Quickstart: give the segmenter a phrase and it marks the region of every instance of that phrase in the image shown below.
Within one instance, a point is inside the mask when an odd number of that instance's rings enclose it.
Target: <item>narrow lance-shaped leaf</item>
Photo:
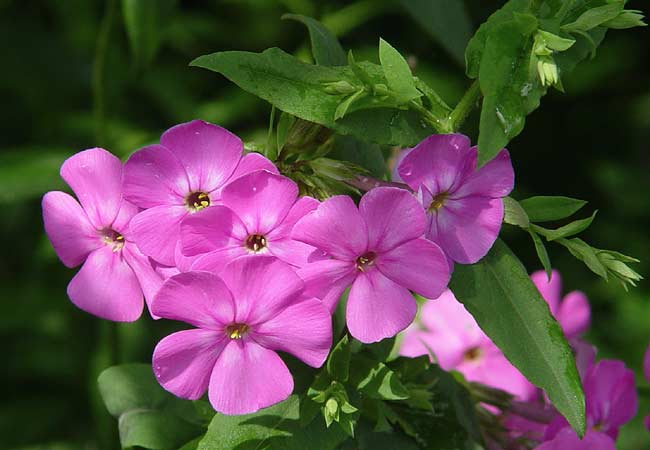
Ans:
[[[536,196],[523,200],[519,202],[532,222],[543,222],[563,219],[572,215],[578,211],[588,203],[586,201],[567,197],[557,196]]]
[[[346,54],[338,40],[322,23],[310,17],[296,14],[285,14],[281,18],[293,20],[303,23],[308,29],[311,42],[312,54],[316,63],[325,66],[343,66],[347,64]]]
[[[548,306],[531,280],[522,264],[502,241],[497,240],[487,256],[474,265],[457,265],[450,286],[456,296],[465,306],[486,333],[503,352],[506,357],[534,384],[544,389],[553,404],[567,419],[577,433],[583,435],[585,428],[585,400],[573,355],[558,323],[552,316]]]
[[[384,73],[390,89],[395,92],[400,102],[404,103],[424,95],[416,89],[414,79],[408,64],[401,54],[387,42],[380,38],[379,49],[379,56]]]
[[[605,5],[590,9],[586,11],[573,22],[568,24],[562,25],[561,29],[566,32],[581,31],[588,31],[608,21],[617,17],[624,7],[624,0],[616,0]]]
[[[543,234],[549,241],[553,241],[558,239],[563,238],[569,237],[577,234],[583,231],[588,228],[593,221],[597,213],[595,210],[591,217],[574,221],[566,225],[554,230],[544,230],[542,233],[540,230],[540,234]],[[536,228],[541,229],[541,226]]]

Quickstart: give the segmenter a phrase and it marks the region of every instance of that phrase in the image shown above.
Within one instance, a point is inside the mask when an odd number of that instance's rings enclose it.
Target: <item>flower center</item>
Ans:
[[[369,267],[373,265],[377,255],[373,252],[368,252],[356,258],[356,267],[359,271],[363,272]]]
[[[101,231],[102,235],[102,239],[105,244],[112,247],[112,250],[115,252],[119,251],[123,248],[125,241],[124,237],[118,232],[112,229],[105,229]]]
[[[463,358],[464,362],[475,362],[479,360],[482,356],[483,352],[481,348],[479,347],[473,347],[465,351]]]
[[[265,249],[267,245],[267,241],[265,235],[255,234],[247,236],[246,243],[245,245],[248,250],[253,253],[258,253]]]
[[[191,192],[186,198],[185,202],[188,209],[192,212],[196,212],[210,206],[210,199],[208,194],[204,192]]]
[[[233,340],[239,340],[248,332],[250,328],[248,325],[239,323],[234,323],[226,327],[226,333],[229,338]]]
[[[439,210],[444,204],[446,200],[449,195],[448,192],[442,192],[433,197],[433,198],[428,208],[428,212],[435,212]]]

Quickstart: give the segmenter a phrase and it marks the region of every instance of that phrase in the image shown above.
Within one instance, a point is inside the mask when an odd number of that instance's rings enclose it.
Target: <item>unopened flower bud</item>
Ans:
[[[540,79],[543,86],[552,86],[558,84],[559,80],[559,73],[557,65],[554,60],[552,56],[540,56],[537,63],[537,68]]]
[[[339,80],[341,81],[326,83],[325,86],[324,91],[329,94],[337,95],[341,94],[346,95],[350,94],[356,91],[358,88],[354,86],[349,82],[344,80]]]

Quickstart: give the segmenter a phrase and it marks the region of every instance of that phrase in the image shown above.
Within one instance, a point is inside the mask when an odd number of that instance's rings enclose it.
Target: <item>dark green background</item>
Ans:
[[[138,323],[119,325],[115,334],[111,325],[75,309],[65,296],[66,285],[74,272],[61,266],[43,233],[39,200],[44,191],[64,188],[57,170],[64,158],[87,147],[102,146],[123,157],[143,145],[155,141],[165,128],[198,117],[232,129],[246,140],[264,140],[270,107],[211,72],[186,66],[193,58],[206,53],[229,49],[259,51],[274,45],[306,57],[306,31],[297,23],[279,20],[285,11],[329,18],[335,27],[346,28],[340,38],[345,48],[353,48],[358,59],[375,59],[379,35],[416,61],[416,73],[435,87],[447,101],[454,103],[468,84],[461,67],[404,12],[397,1],[362,0],[350,7],[351,2],[304,0],[188,1],[170,2],[169,13],[161,11],[160,50],[149,64],[136,64],[129,47],[119,2],[115,0],[102,80],[93,71],[99,32],[108,7],[105,2],[81,0],[0,1],[0,211],[0,296],[3,308],[0,323],[3,363],[0,372],[0,449],[117,449],[115,421],[106,414],[97,395],[95,376],[113,360],[148,362],[154,344],[174,325],[155,323],[145,314]],[[594,60],[585,62],[565,80],[566,94],[555,92],[543,99],[542,107],[529,118],[525,131],[509,145],[517,175],[516,199],[532,195],[566,195],[589,200],[588,210],[599,209],[601,213],[583,238],[597,247],[618,250],[644,260],[634,268],[648,276],[650,241],[650,76],[650,40],[645,29],[610,32]],[[650,289],[646,282],[626,293],[618,284],[602,282],[558,245],[548,247],[553,265],[562,272],[566,290],[581,289],[589,295],[594,312],[589,339],[598,346],[600,357],[621,358],[640,375],[641,356],[650,336]],[[504,237],[532,271],[540,267],[526,234],[504,225]],[[643,433],[639,419],[623,430],[618,448],[628,450],[649,448],[650,434]],[[503,1],[466,1],[475,27]],[[473,114],[464,131],[475,140],[477,115]],[[107,345],[116,334],[119,352],[114,356]],[[650,401],[640,407],[650,414]],[[628,7],[643,7],[639,0]]]

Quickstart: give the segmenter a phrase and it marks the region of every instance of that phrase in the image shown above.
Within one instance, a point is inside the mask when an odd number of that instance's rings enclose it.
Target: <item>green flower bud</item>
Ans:
[[[603,26],[613,29],[626,29],[636,27],[643,27],[648,25],[644,22],[643,23],[644,16],[641,10],[623,10],[618,16],[604,23],[603,22]]]
[[[338,95],[342,94],[347,95],[357,91],[358,88],[353,85],[347,81],[342,80],[340,81],[325,83],[324,91],[329,94]]]
[[[544,86],[551,86],[555,85],[559,83],[559,73],[557,65],[554,60],[552,56],[540,56],[537,62],[537,68],[541,83]]]

